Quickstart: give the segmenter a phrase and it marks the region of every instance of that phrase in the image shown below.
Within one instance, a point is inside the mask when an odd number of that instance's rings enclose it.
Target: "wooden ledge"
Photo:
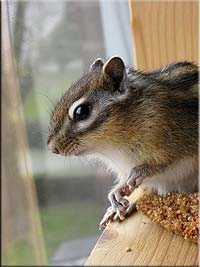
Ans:
[[[87,266],[94,265],[103,265],[126,266],[130,265],[134,266],[161,266],[165,265],[170,266],[198,266],[198,245],[190,241],[186,240],[182,237],[167,231],[167,230],[155,223],[150,221],[147,217],[140,212],[135,212],[132,216],[121,223],[114,222],[107,226],[91,253],[85,265]]]

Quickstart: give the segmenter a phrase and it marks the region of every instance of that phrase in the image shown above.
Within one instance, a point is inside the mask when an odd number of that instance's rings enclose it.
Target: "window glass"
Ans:
[[[8,19],[11,36],[11,43],[14,49],[14,55],[16,62],[16,72],[19,85],[28,144],[33,180],[37,195],[37,203],[42,229],[42,233],[48,264],[61,265],[66,264],[79,265],[84,263],[101,233],[98,226],[102,216],[108,206],[107,195],[113,184],[114,177],[98,167],[95,163],[89,162],[84,158],[67,158],[56,155],[49,152],[46,144],[47,140],[50,115],[56,103],[64,92],[87,70],[95,58],[100,57],[104,60],[116,54],[122,57],[128,65],[133,65],[132,44],[128,1],[36,1],[17,1],[9,0],[7,4],[8,12]],[[18,239],[22,241],[22,245],[18,246],[13,255],[9,254],[10,249],[5,250],[4,259],[5,264],[22,264],[17,258],[23,258],[23,264],[34,264],[29,253],[23,235],[19,235]],[[6,220],[10,222],[15,220],[15,216],[21,216],[17,213]],[[20,202],[23,207],[25,200],[21,199]],[[18,231],[22,231],[19,225]],[[22,159],[21,165],[25,164]]]

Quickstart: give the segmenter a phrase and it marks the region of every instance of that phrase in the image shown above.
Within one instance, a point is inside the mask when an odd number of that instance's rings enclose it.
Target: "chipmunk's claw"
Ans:
[[[118,220],[117,219],[121,221],[124,220],[125,217],[124,216],[126,212],[126,209],[122,207],[118,208],[116,207],[110,206],[107,210],[101,221],[99,226],[101,227],[99,228],[105,228],[110,222],[114,221]]]
[[[99,229],[104,228],[111,222],[113,221],[117,221],[121,222],[122,221],[126,218],[132,214],[132,212],[136,210],[136,203],[134,202],[132,202],[128,204],[128,205],[123,211],[119,209],[115,209],[111,206],[108,208],[100,223],[99,228]]]
[[[115,213],[113,208],[111,205],[107,210],[102,219],[99,225],[101,229],[102,228],[105,228],[110,221],[111,221],[113,216],[114,216]]]

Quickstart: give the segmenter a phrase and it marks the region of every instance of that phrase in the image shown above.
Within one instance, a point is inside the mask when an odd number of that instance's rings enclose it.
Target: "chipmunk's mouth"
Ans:
[[[84,154],[87,150],[85,148],[84,150],[80,150],[75,152],[74,155],[76,156],[80,156]]]
[[[58,145],[55,141],[51,140],[48,144],[49,150],[53,153],[58,154],[58,155],[67,157],[68,156],[80,156],[88,154],[92,153],[91,152],[91,151],[88,147],[77,145],[79,144],[71,144],[69,147],[65,148],[61,146]]]
[[[93,152],[87,148],[84,149],[80,150],[75,152],[74,155],[76,156],[80,156],[87,155]]]
[[[91,152],[91,149],[87,148],[89,147],[82,146],[84,147],[77,145],[72,146],[70,149],[67,149],[61,153],[60,154],[64,156],[78,156],[76,157],[82,156],[88,154],[92,153]]]

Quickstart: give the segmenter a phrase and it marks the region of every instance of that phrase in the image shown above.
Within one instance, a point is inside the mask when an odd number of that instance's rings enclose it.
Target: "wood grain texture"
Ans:
[[[133,216],[121,223],[116,222],[109,225],[107,227],[101,236],[87,261],[86,265],[96,265],[133,266],[140,266],[144,265],[153,266],[161,266],[165,265],[170,266],[195,266],[198,262],[198,247],[195,243],[185,240],[181,237],[165,230],[158,225],[152,222],[140,212],[136,212]],[[127,252],[127,248],[131,248],[131,251]]]
[[[198,62],[198,1],[130,1],[131,21],[134,44],[135,64],[138,69],[145,70],[152,70],[173,62],[181,60],[188,60]],[[92,265],[135,266],[194,266],[198,265],[198,245],[168,231],[155,223],[151,222],[147,217],[140,212],[136,212],[129,218],[121,223],[116,222],[109,225],[105,229],[87,261],[86,266]],[[131,251],[127,252],[127,248],[131,248]]]
[[[136,61],[136,65],[139,69],[146,70],[152,70],[176,61],[188,60],[198,63],[198,1],[130,1],[131,19],[134,47],[134,57]]]

